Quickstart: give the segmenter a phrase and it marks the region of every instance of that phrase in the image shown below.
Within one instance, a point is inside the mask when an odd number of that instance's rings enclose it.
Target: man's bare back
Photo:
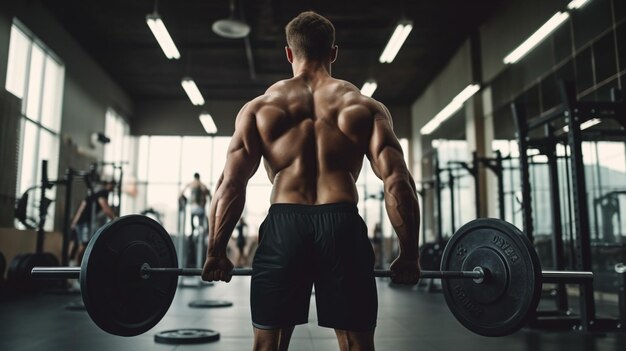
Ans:
[[[367,151],[377,104],[373,99],[363,96],[355,86],[347,82],[335,79],[322,73],[299,76],[279,82],[268,89],[266,94],[250,102],[250,109],[254,111],[257,126],[263,149],[263,157],[266,170],[273,187],[270,203],[285,203],[318,204],[342,202],[358,203],[358,195],[355,184],[362,166],[363,158]]]
[[[419,276],[417,249],[417,236],[419,225],[419,213],[414,184],[407,169],[399,143],[393,132],[389,112],[381,103],[362,95],[354,85],[331,77],[325,69],[309,69],[291,79],[279,82],[268,89],[266,93],[245,105],[237,117],[235,133],[228,151],[229,156],[211,208],[210,235],[209,248],[203,274],[204,280],[229,280],[232,263],[225,258],[225,244],[230,233],[243,209],[246,182],[256,171],[262,157],[269,178],[273,185],[271,199],[272,204],[316,205],[359,202],[356,184],[365,155],[368,159],[376,175],[383,180],[385,188],[385,200],[389,217],[400,239],[400,255],[391,266],[391,271],[399,273],[392,278],[399,283],[416,283]],[[255,323],[255,350],[275,349],[261,344],[273,345],[280,340],[288,340],[293,327],[268,330]],[[342,350],[348,350],[346,344],[372,345],[373,329],[363,333],[335,328]],[[296,237],[302,233],[291,232],[286,234]],[[371,349],[366,346],[357,349]]]

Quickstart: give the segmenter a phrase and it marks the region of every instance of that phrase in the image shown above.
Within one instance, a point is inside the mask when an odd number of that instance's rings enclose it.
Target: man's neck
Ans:
[[[304,60],[294,59],[292,65],[292,69],[294,77],[298,76],[309,77],[316,77],[322,75],[331,76],[331,65],[329,61],[328,62],[308,60]]]

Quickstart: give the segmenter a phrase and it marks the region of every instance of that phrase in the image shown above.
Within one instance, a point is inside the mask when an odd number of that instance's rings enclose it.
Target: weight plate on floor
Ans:
[[[233,303],[229,301],[221,300],[197,300],[189,303],[188,306],[192,308],[218,308],[229,307],[233,306]]]
[[[82,297],[90,317],[100,328],[114,335],[133,336],[146,332],[159,322],[168,310],[175,295],[178,278],[176,275],[154,275],[147,279],[143,279],[140,274],[140,266],[146,262],[152,267],[177,268],[177,260],[174,246],[169,235],[161,225],[146,216],[130,215],[121,217],[108,223],[98,230],[87,246],[81,267],[80,281]]]
[[[479,265],[487,272],[486,277],[482,283],[477,283],[471,279],[442,279],[442,287],[446,301],[451,311],[460,323],[473,332],[486,336],[501,336],[510,334],[518,330],[527,322],[530,315],[536,311],[541,291],[541,270],[538,257],[533,247],[521,231],[511,224],[498,219],[477,219],[462,226],[450,240],[444,251],[441,267],[444,271],[472,270]]]
[[[195,344],[213,342],[219,340],[220,334],[215,331],[207,329],[178,329],[174,330],[170,330],[161,332],[155,335],[155,342],[167,344]]]

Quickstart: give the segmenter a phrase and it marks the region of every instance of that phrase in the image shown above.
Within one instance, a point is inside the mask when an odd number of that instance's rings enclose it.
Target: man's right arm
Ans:
[[[86,202],[87,201],[83,200],[80,205],[76,212],[71,224],[71,228],[75,228],[86,206]]]
[[[211,204],[209,214],[209,243],[207,253],[207,259],[205,263],[202,276],[205,281],[220,280],[229,281],[231,277],[232,265],[226,256],[227,246],[233,230],[243,211],[245,200],[247,183],[257,170],[262,156],[261,141],[256,125],[256,118],[248,103],[240,112],[236,120],[235,130],[227,152],[227,159],[222,174],[217,182],[216,189]]]
[[[398,236],[400,245],[400,254],[390,267],[394,275],[391,280],[398,283],[416,283],[419,278],[418,249],[420,213],[415,184],[404,160],[402,149],[393,131],[391,118],[387,109],[381,103],[374,116],[374,124],[367,154],[374,172],[384,182],[384,196],[386,209],[390,220]]]

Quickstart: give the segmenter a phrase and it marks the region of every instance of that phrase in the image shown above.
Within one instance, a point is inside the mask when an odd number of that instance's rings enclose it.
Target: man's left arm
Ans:
[[[203,191],[204,196],[209,197],[209,200],[210,202],[212,197],[210,189],[204,184],[201,184],[202,188],[202,193]]]

